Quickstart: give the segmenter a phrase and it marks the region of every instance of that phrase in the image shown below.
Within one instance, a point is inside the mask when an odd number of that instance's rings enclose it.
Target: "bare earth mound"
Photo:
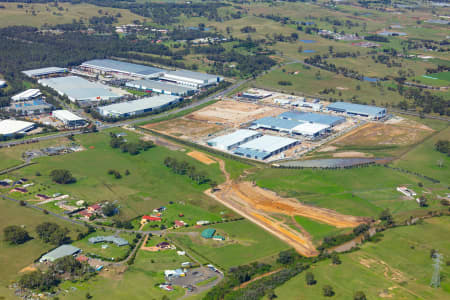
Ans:
[[[186,154],[197,160],[205,164],[209,165],[215,163],[217,163],[207,155],[201,152],[197,151],[193,151]]]

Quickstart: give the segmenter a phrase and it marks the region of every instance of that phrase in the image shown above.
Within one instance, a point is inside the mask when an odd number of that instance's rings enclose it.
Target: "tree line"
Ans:
[[[172,170],[176,174],[189,176],[188,177],[192,180],[199,184],[209,183],[215,186],[217,184],[211,180],[206,172],[197,170],[196,167],[185,161],[180,161],[175,158],[171,157],[166,157],[164,160],[164,165]]]

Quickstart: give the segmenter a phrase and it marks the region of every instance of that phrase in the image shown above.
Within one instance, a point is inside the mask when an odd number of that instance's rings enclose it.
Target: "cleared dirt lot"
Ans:
[[[433,130],[421,124],[411,121],[403,121],[396,123],[368,123],[336,140],[333,144],[339,146],[359,145],[362,146],[391,145],[409,145],[419,141],[432,132]]]
[[[187,119],[219,124],[229,127],[239,127],[241,124],[246,123],[259,118],[270,116],[274,116],[286,111],[286,109],[263,106],[251,103],[246,103],[229,100],[223,100],[186,116]]]
[[[166,134],[184,139],[193,140],[198,140],[204,137],[219,131],[223,130],[225,127],[217,124],[204,122],[182,118],[171,120],[153,124],[149,124],[142,126],[143,128],[155,130]]]

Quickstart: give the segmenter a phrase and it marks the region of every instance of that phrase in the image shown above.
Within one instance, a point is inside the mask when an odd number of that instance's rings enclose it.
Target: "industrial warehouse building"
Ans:
[[[169,83],[161,81],[151,80],[138,80],[134,81],[128,82],[125,85],[128,87],[141,90],[163,94],[171,95],[176,96],[180,96],[182,97],[191,95],[195,93],[197,89],[189,87],[176,84]]]
[[[0,120],[0,135],[7,136],[12,136],[15,134],[24,134],[28,131],[32,130],[35,126],[35,123],[17,120],[6,119],[8,120]]]
[[[19,115],[35,115],[39,114],[48,113],[52,111],[53,107],[54,106],[50,104],[41,99],[35,99],[33,100],[16,102],[12,103],[11,104],[8,108],[9,112],[15,113]]]
[[[61,258],[68,256],[74,255],[82,251],[78,248],[71,245],[62,245],[42,256],[39,261],[42,262],[47,262],[45,261],[53,262],[58,259]]]
[[[68,69],[66,68],[52,67],[45,67],[47,68],[34,69],[30,70],[22,71],[22,73],[31,78],[45,77],[48,76],[58,74],[58,75],[67,73]]]
[[[294,139],[282,137],[266,135],[262,136],[241,145],[235,150],[233,152],[234,154],[260,160],[264,160],[274,155],[278,154],[291,148],[299,144],[301,142]]]
[[[181,101],[181,97],[166,95],[160,95],[158,96],[150,97],[132,101],[113,104],[96,108],[102,116],[109,117],[129,117],[142,114],[153,111],[158,110],[177,103]]]
[[[166,81],[171,82],[182,85],[193,87],[197,89],[216,84],[223,81],[223,77],[202,73],[184,70],[178,70],[176,71],[167,72],[159,79]]]
[[[313,123],[282,118],[276,117],[265,117],[252,122],[251,129],[267,129],[276,131],[281,132],[285,132],[291,134],[296,134],[305,136],[311,138],[319,136],[324,134],[330,129],[329,125],[317,123]]]
[[[262,134],[256,131],[245,129],[241,129],[229,134],[217,137],[212,139],[207,142],[208,145],[222,150],[230,150],[239,146],[240,145],[252,140],[256,138],[261,136]]]
[[[27,90],[22,92],[11,97],[11,99],[13,102],[24,101],[35,99],[41,96],[42,94],[39,89],[29,89]]]
[[[287,112],[284,112],[277,117],[284,119],[291,120],[295,120],[301,122],[317,123],[319,124],[328,125],[329,127],[333,127],[344,122],[345,122],[345,118],[342,117],[316,113],[311,113],[295,111],[291,111]]]
[[[98,83],[91,82],[83,78],[75,76],[68,76],[66,77],[61,77],[44,79],[40,79],[38,83],[44,86],[49,87],[53,89],[58,92],[62,96],[67,96],[70,100],[74,102],[87,103],[112,100],[120,98],[121,96],[109,90],[108,86]]]
[[[65,126],[70,127],[78,127],[83,126],[86,124],[86,120],[76,115],[69,111],[65,110],[56,110],[52,112],[52,116],[57,119],[63,122]]]
[[[328,105],[327,110],[331,111],[348,114],[349,115],[356,115],[365,117],[376,120],[382,118],[386,116],[386,109],[374,106],[342,102],[336,102]]]
[[[97,59],[83,62],[80,67],[81,69],[95,73],[102,73],[100,74],[113,73],[122,74],[140,78],[155,78],[160,76],[164,73],[163,69],[142,65],[131,63],[108,59]]]

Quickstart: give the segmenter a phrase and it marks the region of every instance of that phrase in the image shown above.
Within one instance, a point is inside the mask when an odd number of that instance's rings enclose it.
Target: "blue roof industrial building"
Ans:
[[[327,125],[332,127],[344,122],[345,122],[345,118],[331,115],[315,113],[304,112],[294,111],[288,111],[290,112],[285,112],[279,115],[280,118],[290,120],[294,120],[302,122],[306,122],[322,124]]]

